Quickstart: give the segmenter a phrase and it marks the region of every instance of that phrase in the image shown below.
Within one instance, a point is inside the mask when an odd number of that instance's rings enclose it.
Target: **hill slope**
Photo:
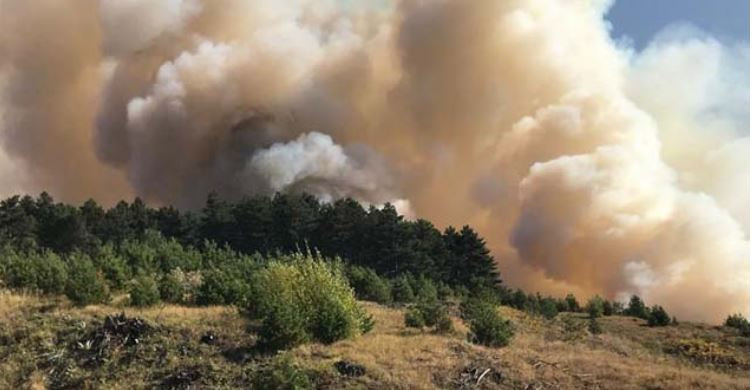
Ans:
[[[690,322],[663,328],[650,328],[635,318],[612,316],[599,319],[604,333],[594,336],[587,331],[585,314],[561,313],[552,322],[505,307],[499,309],[515,323],[516,335],[509,347],[494,350],[465,342],[466,327],[456,317],[454,334],[438,335],[404,327],[402,309],[363,303],[377,321],[372,333],[330,345],[306,344],[273,358],[254,350],[253,327],[232,307],[220,306],[197,308],[169,305],[143,309],[122,308],[117,305],[74,308],[67,301],[0,292],[0,388],[241,388],[259,384],[262,376],[307,377],[318,388],[491,388],[538,389],[561,388],[626,389],[748,388],[748,340],[737,336],[735,330]]]

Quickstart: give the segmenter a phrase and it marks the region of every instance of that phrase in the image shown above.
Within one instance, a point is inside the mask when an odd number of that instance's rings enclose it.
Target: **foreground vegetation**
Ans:
[[[248,198],[232,204],[210,197],[204,210],[183,213],[171,208],[151,209],[138,200],[105,210],[90,201],[78,207],[60,204],[43,194],[37,199],[12,197],[0,203],[0,387],[91,388],[108,387],[223,388],[251,387],[260,388],[433,388],[507,387],[518,388],[630,388],[743,387],[742,374],[748,366],[749,321],[740,314],[730,315],[721,327],[680,323],[659,305],[648,305],[637,295],[625,303],[594,296],[582,305],[575,296],[550,297],[505,287],[484,242],[471,228],[437,230],[428,221],[404,221],[391,206],[365,208],[350,199],[322,205],[307,194]]]
[[[683,389],[694,388],[721,389],[748,389],[748,340],[731,327],[686,323],[665,327],[647,327],[647,320],[624,316],[598,317],[603,333],[594,335],[587,330],[588,313],[561,313],[550,320],[508,307],[496,307],[496,313],[510,321],[516,333],[505,348],[493,348],[468,342],[468,326],[458,305],[450,304],[449,311],[453,329],[448,332],[406,327],[404,321],[407,309],[359,302],[375,323],[371,332],[334,343],[306,343],[279,353],[257,348],[259,323],[233,306],[186,307],[168,304],[144,308],[125,306],[126,297],[115,296],[110,305],[74,306],[66,299],[4,292],[0,294],[0,388],[255,388],[387,388],[410,389],[450,388],[534,388]]]

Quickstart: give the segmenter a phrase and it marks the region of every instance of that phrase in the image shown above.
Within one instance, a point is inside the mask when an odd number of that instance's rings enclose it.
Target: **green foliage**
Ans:
[[[596,317],[591,317],[589,320],[588,326],[588,330],[590,333],[595,335],[600,334],[603,332],[602,328]]]
[[[278,194],[272,197],[257,196],[230,203],[214,195],[208,197],[205,207],[197,212],[181,211],[171,207],[151,208],[138,198],[130,202],[122,201],[107,210],[91,199],[78,207],[55,202],[48,194],[43,193],[36,197],[12,197],[0,202],[0,243],[23,253],[50,251],[60,256],[79,251],[89,255],[112,289],[119,290],[135,275],[141,273],[152,275],[158,280],[177,267],[187,272],[223,268],[244,256],[275,253],[290,254],[302,247],[318,248],[327,257],[341,256],[351,264],[367,268],[381,278],[394,278],[405,273],[424,276],[430,283],[410,286],[415,294],[433,296],[435,289],[440,300],[449,297],[452,290],[461,287],[470,290],[496,287],[500,280],[494,261],[483,239],[467,225],[458,230],[450,226],[443,233],[426,220],[405,221],[391,204],[365,209],[354,199],[342,199],[325,205],[309,194]],[[363,289],[354,282],[358,295],[383,303],[389,303],[384,281],[369,277]],[[33,287],[36,283],[24,281],[23,269],[7,267],[11,262],[5,261],[0,272],[6,284],[20,284]],[[403,286],[399,286],[397,302],[410,302],[414,300]],[[225,302],[227,294],[211,295],[205,290],[207,302]],[[14,271],[14,281],[8,282],[8,269]]]
[[[492,347],[500,347],[509,345],[511,340],[514,335],[514,331],[511,323],[500,315],[495,306],[487,303],[480,305],[469,312],[470,318],[468,319],[470,331],[468,337],[471,342]]]
[[[393,295],[394,301],[402,303],[407,303],[415,301],[415,295],[413,289],[407,276],[403,275],[395,280],[393,284]]]
[[[603,302],[603,315],[606,316],[611,316],[615,314],[615,309],[613,304],[610,300],[606,299]]]
[[[614,315],[621,315],[625,314],[624,312],[625,308],[624,307],[624,303],[619,301],[612,301],[611,303],[613,316]]]
[[[66,284],[68,272],[66,263],[61,260],[59,256],[52,252],[47,250],[42,252],[32,251],[25,254],[8,249],[2,254],[4,263],[3,272],[3,277],[9,287],[19,289],[24,289],[41,292],[47,294],[59,294],[63,292]]]
[[[600,296],[596,295],[587,302],[586,309],[588,313],[590,318],[594,319],[600,317],[604,314],[604,301]]]
[[[270,360],[270,361],[254,371],[252,379],[252,387],[260,389],[299,390],[313,389],[315,387],[307,372],[295,364],[291,356],[287,354],[279,354]]]
[[[311,340],[328,343],[347,338],[363,332],[365,324],[372,321],[357,303],[355,296],[342,272],[342,268],[339,262],[326,262],[308,255],[298,254],[273,260],[253,277],[253,290],[248,312],[254,317],[261,318],[263,323],[260,335],[260,343],[269,349],[278,349],[287,348]]]
[[[252,290],[251,283],[251,279],[247,279],[233,269],[223,268],[212,268],[202,273],[202,280],[197,292],[196,301],[199,305],[235,305],[241,307],[247,305]]]
[[[359,299],[376,302],[383,304],[389,304],[392,300],[392,288],[389,281],[379,276],[371,269],[359,266],[350,266],[348,269],[348,279],[356,294]]]
[[[750,325],[748,320],[741,314],[734,314],[728,316],[724,322],[724,326],[735,328],[739,330],[741,336],[745,337],[749,337],[750,329]]]
[[[435,331],[442,334],[451,333],[454,329],[454,324],[450,315],[449,316],[449,311],[446,310],[441,312],[435,321]]]
[[[576,297],[572,294],[567,294],[566,298],[565,296],[565,301],[567,305],[567,311],[574,312],[579,312],[580,310],[580,305]]]
[[[413,286],[413,290],[415,293],[417,301],[425,302],[436,301],[438,300],[438,292],[436,287],[434,283],[429,279],[421,275],[417,280],[416,278]]]
[[[423,328],[426,324],[423,315],[422,311],[417,307],[412,307],[406,311],[404,317],[404,322],[406,327],[415,328]]]
[[[194,303],[198,290],[201,285],[201,277],[200,273],[196,271],[190,272],[186,272],[179,268],[175,268],[161,278],[159,284],[160,298],[164,301],[172,303]]]
[[[658,305],[654,305],[650,310],[648,317],[648,326],[666,326],[670,324],[671,320],[670,316],[667,313],[662,307]]]
[[[642,299],[636,295],[633,295],[630,300],[627,307],[624,311],[625,314],[629,316],[645,319],[648,319],[649,315],[649,310],[646,306]]]
[[[109,289],[104,278],[96,269],[93,263],[89,257],[81,253],[74,253],[67,258],[69,273],[65,289],[65,294],[76,306],[83,306],[98,303],[103,303],[109,300]]]
[[[262,325],[259,331],[260,344],[265,348],[269,350],[284,350],[310,341],[312,337],[307,329],[308,325],[307,319],[303,313],[299,312],[297,306],[290,304],[288,305],[283,302],[277,302],[264,310],[262,321]]]
[[[130,298],[129,302],[131,306],[144,307],[151,306],[157,304],[160,300],[160,292],[157,284],[153,277],[145,275],[140,275],[133,280],[130,285],[128,290]]]
[[[438,297],[440,300],[445,301],[449,299],[453,296],[455,295],[455,294],[452,288],[448,285],[445,283],[441,282],[439,283],[438,283],[436,288]]]
[[[748,320],[741,314],[735,314],[727,317],[724,324],[726,326],[735,328],[739,330],[741,336],[748,338],[750,333],[750,325]]]
[[[111,244],[107,244],[96,248],[92,257],[95,267],[100,270],[110,285],[114,289],[119,289],[124,288],[127,281],[130,280],[132,272],[124,258],[119,255]]]
[[[453,323],[447,306],[444,302],[434,299],[435,300],[422,301],[409,309],[405,314],[405,323],[407,327],[412,327],[421,328],[425,326],[431,328],[438,333],[447,333],[453,331]]]
[[[546,298],[541,301],[540,309],[541,315],[547,319],[552,319],[556,317],[558,313],[557,305],[555,299],[551,298]]]

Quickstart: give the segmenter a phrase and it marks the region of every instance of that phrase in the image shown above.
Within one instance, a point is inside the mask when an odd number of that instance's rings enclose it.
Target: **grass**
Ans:
[[[684,323],[674,327],[648,328],[642,320],[616,316],[599,318],[604,334],[592,335],[580,330],[587,321],[586,314],[562,313],[551,322],[504,306],[499,310],[515,324],[516,335],[509,347],[494,350],[466,342],[467,327],[455,317],[455,332],[446,335],[406,328],[403,323],[403,310],[363,302],[364,306],[377,322],[375,328],[368,334],[329,345],[311,344],[300,346],[288,352],[292,359],[314,377],[320,388],[410,389],[461,388],[478,384],[480,388],[560,389],[577,388],[642,389],[748,389],[748,340],[738,336],[734,330],[702,324]],[[199,308],[168,305],[142,309],[125,308],[117,304],[75,308],[66,301],[0,291],[0,388],[155,388],[248,388],[255,373],[271,357],[255,352],[252,326],[233,308],[220,306]],[[84,341],[101,327],[105,317],[122,312],[129,318],[143,318],[151,329],[135,344],[109,344],[101,361],[92,363]],[[343,360],[365,366],[365,375],[358,377],[341,376],[334,370],[334,363]],[[206,334],[216,335],[212,343],[201,341]]]

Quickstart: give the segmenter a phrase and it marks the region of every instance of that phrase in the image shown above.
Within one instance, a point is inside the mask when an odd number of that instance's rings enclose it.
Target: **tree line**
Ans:
[[[403,218],[391,204],[365,207],[353,199],[347,198],[324,204],[310,194],[282,194],[248,197],[235,202],[223,200],[211,194],[202,209],[185,212],[169,206],[152,208],[138,198],[131,202],[122,201],[110,208],[104,208],[91,199],[78,206],[56,202],[45,192],[37,197],[15,196],[0,201],[0,244],[24,252],[46,249],[61,256],[78,251],[93,257],[106,245],[120,246],[124,243],[145,240],[152,231],[167,239],[173,239],[184,247],[201,249],[209,243],[246,255],[259,254],[263,255],[288,254],[310,248],[327,257],[341,257],[346,263],[368,267],[383,277],[395,278],[405,274],[420,276],[454,287],[491,288],[500,284],[500,276],[484,240],[470,227],[438,229],[428,221],[421,219],[410,221]]]

